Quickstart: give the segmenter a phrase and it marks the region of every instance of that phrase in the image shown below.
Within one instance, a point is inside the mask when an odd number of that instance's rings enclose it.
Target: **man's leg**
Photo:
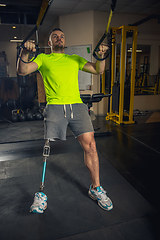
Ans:
[[[35,193],[35,195],[33,203],[30,208],[30,212],[35,213],[43,213],[44,211],[47,207],[47,196],[43,193],[44,187],[45,176],[46,170],[46,166],[47,162],[50,152],[50,144],[49,139],[47,139],[44,146],[43,153],[43,162],[42,177],[40,187],[40,191]]]
[[[85,164],[87,167],[89,171],[91,179],[93,189],[99,186],[100,186],[99,171],[99,161],[97,152],[96,145],[94,137],[94,133],[92,132],[87,132],[89,133],[85,133],[77,137],[78,140],[82,147],[84,151],[84,160]]]
[[[89,195],[92,199],[97,201],[99,206],[103,209],[108,211],[112,209],[113,207],[112,201],[110,199],[107,195],[106,193],[107,193],[100,184],[99,173],[99,160],[97,152],[96,145],[93,132],[89,132],[78,136],[77,138],[81,145],[84,151],[84,160],[85,164],[89,170],[89,171],[91,178],[92,185],[90,187],[88,193]]]

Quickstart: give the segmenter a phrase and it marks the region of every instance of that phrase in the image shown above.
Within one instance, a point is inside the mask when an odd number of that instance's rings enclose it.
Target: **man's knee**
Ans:
[[[94,133],[90,132],[91,133],[86,133],[78,137],[78,141],[79,141],[82,147],[85,152],[95,152],[96,150],[96,143],[94,137]]]
[[[96,143],[94,138],[92,138],[89,145],[89,151],[96,152],[97,151],[96,148]]]

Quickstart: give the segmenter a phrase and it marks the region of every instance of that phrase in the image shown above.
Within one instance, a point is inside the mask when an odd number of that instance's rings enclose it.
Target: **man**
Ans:
[[[92,63],[77,55],[68,55],[64,53],[65,43],[65,33],[60,29],[55,29],[50,33],[48,44],[51,48],[51,54],[40,54],[33,62],[26,64],[19,59],[17,67],[18,73],[20,75],[26,75],[38,70],[39,70],[43,78],[47,102],[47,105],[44,113],[45,131],[45,138],[48,145],[48,141],[59,139],[66,140],[66,130],[68,125],[84,150],[84,161],[89,171],[91,179],[91,185],[88,193],[91,198],[98,201],[99,206],[105,210],[110,210],[113,208],[113,204],[100,184],[99,173],[99,162],[94,135],[94,130],[88,113],[87,106],[81,101],[78,83],[78,71],[80,70],[94,74],[102,74],[105,67],[105,61],[97,61],[96,63]],[[33,212],[43,213],[47,206],[47,196],[41,192],[35,194],[34,202],[31,207],[30,211]],[[28,61],[28,53],[34,51],[35,51],[35,45],[29,41],[25,43],[24,48],[21,53],[21,59],[24,61]],[[98,54],[102,59],[108,47],[101,45]]]

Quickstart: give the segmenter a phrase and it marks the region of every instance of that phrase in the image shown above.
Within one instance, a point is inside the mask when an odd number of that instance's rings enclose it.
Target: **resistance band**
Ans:
[[[111,21],[112,17],[114,13],[114,8],[115,10],[117,0],[112,0],[111,9],[109,16],[108,22],[107,25],[105,32],[100,40],[96,46],[93,52],[93,55],[97,60],[102,61],[106,59],[109,55],[109,49],[107,52],[106,56],[103,58],[102,59],[98,57],[97,52],[99,51],[99,47],[103,41],[107,36],[108,34]]]
[[[29,63],[33,61],[37,56],[39,51],[38,42],[38,28],[44,18],[44,16],[48,8],[52,1],[53,0],[43,0],[39,14],[36,25],[28,35],[23,41],[20,46],[17,47],[17,58],[20,58],[21,61],[25,63]],[[37,43],[35,47],[36,49],[35,55],[33,59],[31,61],[27,62],[23,61],[20,56],[21,51],[24,47],[25,41],[26,43],[35,32],[36,34],[36,39]]]

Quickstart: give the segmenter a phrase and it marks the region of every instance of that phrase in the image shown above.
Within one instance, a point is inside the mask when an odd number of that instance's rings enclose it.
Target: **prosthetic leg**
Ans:
[[[46,169],[47,162],[50,152],[50,146],[49,139],[47,139],[45,145],[44,144],[43,155],[43,167],[42,174],[42,178],[40,186],[40,192],[43,192],[44,186],[45,177]]]
[[[45,176],[46,170],[47,161],[50,153],[50,146],[49,139],[47,139],[44,146],[43,153],[43,162],[42,177],[40,187],[40,191],[36,193],[35,194],[34,201],[30,208],[30,212],[35,213],[43,213],[44,211],[47,207],[47,196],[43,193],[44,187]]]

